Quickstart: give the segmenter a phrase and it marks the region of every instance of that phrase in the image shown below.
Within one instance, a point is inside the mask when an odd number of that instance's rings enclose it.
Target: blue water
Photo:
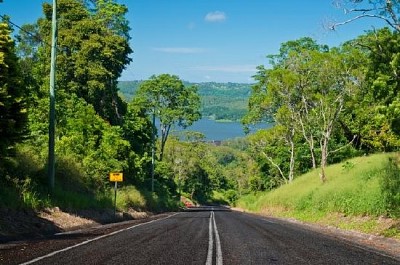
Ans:
[[[184,131],[194,131],[204,133],[206,140],[211,141],[221,141],[235,138],[240,137],[244,137],[245,135],[242,124],[239,122],[219,122],[203,118],[196,122],[191,126],[185,129]],[[175,127],[171,129],[171,134],[178,134],[178,132],[183,130],[179,128]],[[262,128],[267,128],[271,126],[268,124],[260,124],[257,128],[252,131]]]

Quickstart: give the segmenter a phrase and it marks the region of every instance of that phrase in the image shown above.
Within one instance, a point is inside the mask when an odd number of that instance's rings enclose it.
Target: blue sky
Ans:
[[[132,55],[133,61],[122,74],[120,80],[144,80],[155,74],[169,73],[177,75],[183,80],[194,82],[232,82],[249,83],[253,82],[256,66],[268,63],[266,55],[278,53],[281,43],[307,36],[314,38],[321,44],[336,46],[361,34],[366,30],[382,26],[379,21],[372,19],[365,19],[340,27],[334,33],[325,28],[328,24],[349,19],[351,15],[345,15],[342,9],[336,8],[332,0],[217,0],[118,0],[129,8],[127,16],[131,29],[131,45],[134,51]],[[42,16],[41,4],[47,0],[4,0],[0,5],[0,14],[11,16],[11,20],[18,25],[35,22],[38,17]]]

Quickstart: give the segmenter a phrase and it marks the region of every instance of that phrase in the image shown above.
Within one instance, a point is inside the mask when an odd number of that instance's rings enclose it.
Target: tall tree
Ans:
[[[58,32],[57,79],[57,86],[62,97],[62,93],[74,93],[85,100],[94,107],[97,113],[112,124],[121,124],[123,116],[126,111],[126,105],[118,95],[117,80],[127,64],[131,62],[129,56],[132,51],[129,45],[129,28],[125,16],[127,9],[124,5],[117,4],[114,0],[89,1],[75,0],[59,0],[58,5],[58,20],[59,28]],[[44,18],[38,20],[38,32],[44,41],[49,43],[48,39],[50,28],[52,9],[51,4],[43,3]],[[43,43],[38,50],[41,64],[46,65],[49,46]]]
[[[395,150],[399,147],[400,125],[400,119],[398,115],[400,108],[400,62],[399,58],[400,50],[399,40],[400,36],[399,32],[392,32],[387,28],[376,31],[372,31],[346,44],[347,47],[357,47],[360,52],[358,57],[364,57],[366,62],[362,65],[366,74],[364,85],[355,96],[355,98],[346,109],[346,119],[342,122],[346,124],[346,129],[350,131],[358,136],[357,141],[359,148],[365,151],[391,151]]]
[[[26,134],[27,122],[26,97],[24,85],[16,54],[14,42],[11,37],[11,30],[7,22],[0,22],[0,158],[8,155],[10,150],[17,142],[21,141]]]
[[[326,52],[329,48],[325,45],[318,45],[315,40],[308,37],[304,37],[294,41],[289,41],[281,45],[280,53],[276,55],[268,55],[272,69],[267,69],[263,66],[258,67],[258,72],[255,78],[258,82],[253,88],[249,103],[249,113],[242,121],[247,124],[269,119],[285,128],[285,139],[284,143],[288,146],[290,155],[289,169],[287,181],[291,182],[294,176],[295,154],[295,146],[294,142],[295,132],[298,128],[299,114],[306,106],[303,93],[308,85],[311,83],[309,69],[303,65],[309,61],[307,57],[303,60],[297,61],[293,59],[294,55],[299,54],[304,54],[305,51],[313,51]],[[304,123],[300,123],[303,134],[309,143],[312,161],[314,168],[316,164],[315,160],[314,139],[306,130]],[[277,163],[272,163],[270,156],[267,156],[268,160],[276,167]],[[281,169],[280,173],[283,177],[283,172]]]
[[[144,81],[139,87],[135,100],[138,104],[142,104],[147,110],[149,114],[158,117],[160,123],[161,139],[161,145],[159,159],[161,161],[163,157],[164,149],[171,127],[176,124],[180,127],[185,128],[189,126],[194,122],[201,118],[200,109],[200,99],[195,86],[185,86],[178,76],[166,74],[162,74],[158,76],[153,76],[148,80]]]

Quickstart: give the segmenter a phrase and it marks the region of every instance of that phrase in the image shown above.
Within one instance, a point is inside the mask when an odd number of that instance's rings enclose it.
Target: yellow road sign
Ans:
[[[110,181],[117,182],[122,182],[123,180],[123,173],[111,172],[109,176],[110,177]]]

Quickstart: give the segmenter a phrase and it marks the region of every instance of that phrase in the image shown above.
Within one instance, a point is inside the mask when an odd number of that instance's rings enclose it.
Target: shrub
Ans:
[[[389,214],[390,215],[398,217],[400,216],[400,166],[399,168],[400,162],[400,155],[398,154],[395,156],[390,157],[384,174],[382,174],[381,187],[384,199],[386,205],[386,209]]]

